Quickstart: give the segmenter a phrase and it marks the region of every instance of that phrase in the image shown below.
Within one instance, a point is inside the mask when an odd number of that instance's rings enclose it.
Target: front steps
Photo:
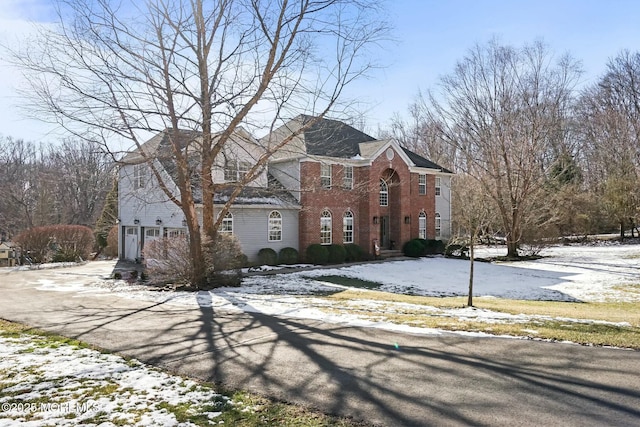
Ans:
[[[382,249],[384,250],[380,250],[380,254],[378,258],[381,259],[395,258],[399,257],[403,257],[404,255],[401,250],[395,250]]]

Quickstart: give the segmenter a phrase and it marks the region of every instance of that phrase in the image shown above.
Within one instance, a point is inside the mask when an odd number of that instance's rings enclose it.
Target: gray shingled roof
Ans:
[[[340,121],[322,118],[303,133],[304,140],[306,145],[307,154],[312,155],[346,158],[350,158],[360,154],[358,144],[375,140],[376,139]],[[314,119],[309,116],[301,116],[302,122]]]
[[[268,184],[267,188],[246,186],[242,189],[240,193],[234,202],[234,205],[271,205],[283,207],[298,207],[299,203],[283,185],[274,177],[268,173]],[[214,203],[225,203],[235,188],[231,187],[226,187],[216,193],[214,199]]]
[[[361,155],[359,144],[369,142],[376,141],[376,139],[340,121],[323,118],[315,123],[303,133],[307,154],[312,155],[345,158],[351,158],[357,155]],[[403,147],[401,148],[415,165],[421,167],[440,170],[445,173],[452,173],[452,172],[421,156]],[[306,116],[299,116],[303,123],[308,120],[312,120],[314,117]]]
[[[405,153],[416,166],[421,167],[433,169],[438,169],[445,173],[452,173],[452,172],[421,156],[403,147],[402,148]]]

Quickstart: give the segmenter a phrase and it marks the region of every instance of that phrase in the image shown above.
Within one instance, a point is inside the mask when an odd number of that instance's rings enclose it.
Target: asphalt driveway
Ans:
[[[96,262],[85,266],[49,270],[0,272],[0,317],[80,339],[107,349],[186,375],[264,394],[287,401],[308,405],[329,413],[353,417],[376,425],[395,426],[469,425],[482,426],[565,426],[640,425],[640,352],[634,351],[511,339],[465,337],[457,335],[421,336],[252,313],[239,314],[214,310],[204,304],[197,310],[161,303],[151,303],[107,294],[99,295],[82,293],[81,284],[109,274],[114,263]],[[66,291],[43,291],[35,288],[50,282],[69,284]]]

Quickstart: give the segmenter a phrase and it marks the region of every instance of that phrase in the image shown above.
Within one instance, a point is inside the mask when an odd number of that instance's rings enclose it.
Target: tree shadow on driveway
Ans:
[[[637,420],[640,415],[640,391],[633,381],[634,369],[624,368],[613,361],[602,363],[599,355],[580,355],[581,351],[598,351],[565,345],[558,351],[559,344],[525,342],[512,340],[411,336],[386,332],[279,318],[256,313],[247,313],[247,330],[266,330],[271,333],[233,341],[234,368],[217,372],[218,377],[209,377],[240,388],[251,389],[287,400],[314,406],[328,413],[351,416],[381,425],[516,425],[525,420],[540,425],[553,425],[564,419],[564,425],[604,425],[616,419]],[[607,355],[626,359],[623,351]],[[635,368],[640,367],[638,356],[634,352]],[[611,379],[627,377],[626,384]],[[213,334],[211,343],[223,337]],[[210,318],[213,324],[221,324],[214,318]]]
[[[19,305],[16,299],[9,318],[67,335],[181,374],[313,407],[331,414],[354,417],[374,424],[400,426],[449,425],[634,425],[640,417],[640,387],[636,379],[640,368],[640,352],[511,339],[466,337],[453,335],[414,335],[247,312],[224,311],[213,308],[208,291],[198,294],[199,309],[158,302],[151,303],[115,297],[83,297],[72,300],[61,293],[48,293],[50,299]]]

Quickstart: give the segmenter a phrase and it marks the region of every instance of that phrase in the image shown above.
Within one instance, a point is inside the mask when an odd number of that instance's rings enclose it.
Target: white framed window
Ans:
[[[441,234],[441,217],[439,213],[435,213],[435,232],[436,238],[439,238]]]
[[[269,214],[268,223],[268,241],[282,241],[282,214],[278,211],[273,211]]]
[[[388,206],[389,199],[388,186],[386,182],[382,179],[380,181],[379,202],[380,206]]]
[[[354,217],[352,212],[349,210],[344,213],[343,219],[343,243],[354,243]]]
[[[423,211],[419,213],[418,222],[418,226],[419,230],[418,237],[422,239],[426,239],[427,233],[426,231],[427,227],[427,218],[426,213]]]
[[[346,189],[353,189],[354,180],[353,175],[353,166],[347,165],[345,165],[344,168],[343,187]]]
[[[148,238],[156,238],[160,237],[160,229],[158,228],[149,228],[145,229],[145,237]]]
[[[440,196],[441,194],[441,179],[440,177],[436,177],[435,180],[435,194],[436,196]]]
[[[418,185],[419,195],[426,195],[427,193],[427,182],[426,175],[421,173],[418,177]]]
[[[332,182],[332,165],[322,163],[321,166],[321,170],[320,174],[321,180],[321,185],[322,187],[327,189],[331,188]]]
[[[220,225],[219,232],[225,234],[233,234],[233,215],[231,212],[227,212]]]
[[[246,176],[251,168],[251,163],[246,161],[239,161],[238,164],[238,176],[237,181],[242,181]]]
[[[137,235],[138,233],[137,227],[127,227],[126,230],[126,234],[129,235]]]
[[[133,176],[133,183],[134,189],[144,188],[146,181],[146,164],[140,164],[134,165]]]
[[[237,169],[237,162],[234,160],[230,159],[225,162],[224,171],[224,180],[229,182],[236,181],[237,177],[238,170]]]
[[[238,182],[243,180],[247,174],[251,167],[251,163],[246,161],[240,161],[236,159],[227,159],[224,168],[224,180],[228,182]]]
[[[324,210],[321,215],[320,222],[321,229],[320,238],[320,243],[323,245],[330,245],[332,242],[332,218],[331,214],[328,210]]]
[[[185,229],[165,229],[166,235],[169,238],[186,237],[186,233]]]

